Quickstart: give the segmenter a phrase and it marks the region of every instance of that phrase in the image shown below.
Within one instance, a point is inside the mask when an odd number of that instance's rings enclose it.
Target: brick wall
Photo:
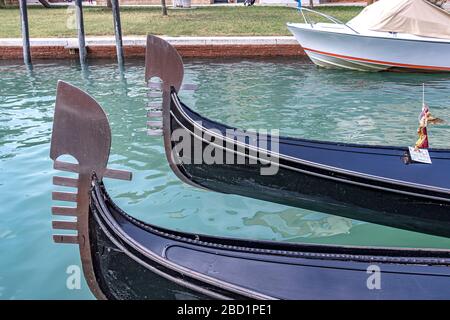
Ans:
[[[276,45],[174,45],[182,57],[204,58],[235,57],[254,57],[301,56],[305,57],[305,53],[301,46],[297,44],[280,44]],[[63,46],[31,46],[31,54],[33,59],[78,59],[78,51],[68,49]],[[89,46],[87,50],[89,58],[105,58],[116,59],[116,47],[110,46]],[[22,47],[18,46],[0,47],[0,60],[5,59],[22,59]],[[141,46],[124,46],[124,54],[126,58],[136,57],[143,58],[145,55],[145,47]]]

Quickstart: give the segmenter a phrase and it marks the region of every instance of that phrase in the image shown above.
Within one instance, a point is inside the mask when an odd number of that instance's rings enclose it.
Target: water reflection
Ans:
[[[376,144],[408,145],[414,142],[417,123],[417,114],[421,108],[422,83],[426,83],[427,101],[436,113],[450,120],[450,111],[447,107],[450,96],[448,86],[450,76],[446,74],[422,74],[368,73],[320,69],[301,61],[285,59],[281,62],[275,61],[214,62],[210,64],[197,62],[190,64],[189,70],[195,73],[200,80],[198,92],[190,100],[200,112],[214,119],[240,127],[250,128],[279,128],[282,134],[316,139]],[[448,147],[449,129],[448,125],[433,128],[433,135],[439,137],[433,141],[435,147]]]
[[[340,217],[327,215],[319,216],[314,216],[308,213],[288,210],[276,214],[261,212],[257,212],[253,217],[244,219],[244,225],[249,226],[256,225],[265,226],[269,228],[275,233],[279,234],[282,238],[287,239],[307,237],[309,238],[328,237],[343,234],[349,234],[353,224],[351,219]]]

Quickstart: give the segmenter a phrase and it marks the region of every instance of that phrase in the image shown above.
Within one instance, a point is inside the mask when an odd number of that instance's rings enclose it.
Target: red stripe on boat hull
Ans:
[[[392,67],[397,67],[410,69],[415,70],[424,70],[445,71],[450,71],[450,67],[443,67],[429,66],[415,65],[398,63],[367,59],[354,57],[331,53],[317,50],[309,48],[303,47],[304,51],[309,51],[338,58],[364,62],[377,64],[384,65],[388,65]]]

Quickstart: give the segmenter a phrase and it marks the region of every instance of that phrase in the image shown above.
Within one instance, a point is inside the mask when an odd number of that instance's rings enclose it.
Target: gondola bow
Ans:
[[[165,64],[182,68],[181,58],[173,47],[163,40],[149,35],[147,44],[146,81],[158,76],[163,83],[161,112],[166,155],[172,169],[179,178],[194,186],[225,193],[230,193],[327,213],[412,231],[450,237],[450,149],[428,149],[433,164],[422,164],[411,161],[407,147],[376,146],[327,142],[269,135],[253,134],[211,120],[195,112],[181,101],[178,94],[183,72],[178,70],[174,81],[172,70],[155,67],[155,56],[166,57]],[[223,162],[206,162],[203,157],[213,149]],[[273,174],[262,174],[267,167],[276,168]],[[181,140],[190,142],[179,147]]]

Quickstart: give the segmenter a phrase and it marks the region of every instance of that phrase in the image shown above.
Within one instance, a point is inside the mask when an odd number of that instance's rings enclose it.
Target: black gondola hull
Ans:
[[[106,298],[110,300],[173,300],[178,299],[183,300],[202,299],[208,299],[209,297],[203,294],[190,290],[167,279],[157,274],[141,264],[125,253],[124,250],[119,248],[96,222],[91,214],[90,225],[93,257],[92,259],[98,283]]]
[[[450,254],[446,251],[429,251],[341,247],[227,239],[171,231],[143,223],[125,214],[110,199],[102,186],[97,185],[92,192],[90,228],[94,268],[100,286],[108,299],[194,299],[217,298],[321,299],[450,299]],[[379,288],[371,279],[371,270],[379,271]]]
[[[187,181],[191,181],[194,185],[220,192],[236,194],[249,197],[323,212],[398,228],[441,236],[450,237],[450,200],[449,191],[444,188],[449,182],[445,180],[449,174],[444,167],[450,163],[450,152],[437,150],[432,152],[436,162],[432,172],[427,165],[408,162],[406,149],[398,148],[383,148],[368,146],[356,146],[307,141],[299,139],[279,138],[280,147],[276,174],[270,175],[260,174],[269,165],[257,156],[252,159],[250,142],[239,145],[236,136],[231,144],[225,131],[230,128],[200,116],[181,103],[173,90],[171,97],[170,112],[166,113],[170,120],[170,129],[167,134],[181,130],[189,134],[191,150],[181,152],[172,152],[177,164],[177,168]],[[211,147],[222,154],[221,159],[232,159],[231,164],[221,163],[208,163],[193,160],[199,154],[203,155]],[[333,166],[337,163],[353,163],[357,166],[370,168],[359,174],[349,171],[342,165],[340,170]],[[423,187],[418,182],[424,181],[435,181],[423,173],[424,169],[430,175],[438,177],[437,182],[442,183],[437,187]],[[390,179],[376,179],[369,170],[372,166],[381,173],[386,166],[386,172],[391,174]],[[406,183],[395,179],[396,170],[407,173],[412,182]],[[302,153],[305,159],[290,157],[288,153]],[[178,141],[172,141],[169,150],[176,150]],[[245,163],[238,163],[238,157],[245,157]],[[303,144],[292,148],[294,142]]]
[[[287,169],[280,168],[276,176],[260,177],[256,183],[254,178],[262,167],[247,165],[218,165],[184,165],[183,169],[196,184],[214,191],[245,196],[253,198],[335,215],[413,231],[441,236],[450,237],[450,205],[436,201],[369,188],[353,185],[346,185],[329,179],[312,176]]]

